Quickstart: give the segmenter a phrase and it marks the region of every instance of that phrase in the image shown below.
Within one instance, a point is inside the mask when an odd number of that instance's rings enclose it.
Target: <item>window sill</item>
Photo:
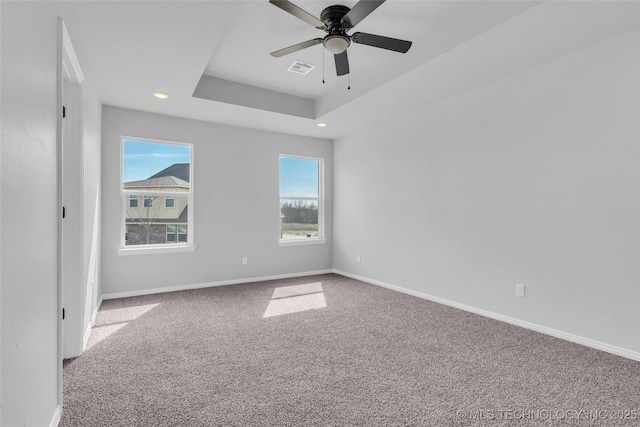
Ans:
[[[156,254],[176,253],[187,252],[194,252],[198,246],[192,245],[159,245],[157,246],[133,247],[129,247],[121,248],[117,251],[119,256],[143,255]]]
[[[315,239],[284,240],[280,240],[278,245],[282,247],[291,246],[315,245],[318,244],[324,244],[328,241],[325,239],[319,239]]]

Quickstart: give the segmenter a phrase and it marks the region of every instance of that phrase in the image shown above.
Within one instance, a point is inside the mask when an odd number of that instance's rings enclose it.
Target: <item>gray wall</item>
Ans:
[[[332,265],[332,169],[333,147],[332,141],[240,128],[105,106],[103,106],[102,189],[103,244],[102,249],[102,290],[104,294],[153,289],[171,286],[192,285],[212,282],[331,269]],[[182,142],[194,144],[194,239],[198,249],[192,253],[180,253],[122,256],[117,253],[120,242],[120,136]],[[321,157],[325,159],[326,233],[329,238],[328,244],[289,247],[278,247],[278,176],[279,154],[289,154]],[[242,265],[242,256],[248,256],[248,265]]]
[[[637,29],[413,112],[396,123],[381,123],[362,133],[335,141],[334,150],[334,265],[336,269],[632,350],[640,352],[640,271],[639,143],[640,139],[640,35]],[[525,299],[515,297],[514,283],[526,284]]]
[[[66,7],[43,2],[1,2],[1,106],[2,112],[1,187],[2,210],[1,215],[1,343],[2,411],[0,423],[4,426],[48,426],[58,405],[58,369],[61,364],[58,349],[58,239],[57,117],[58,17],[64,18],[85,76],[85,216],[90,219],[85,226],[85,236],[98,236],[99,222],[94,221],[95,203],[99,198],[101,106],[92,84],[91,73],[84,59],[73,16]],[[88,282],[90,273],[95,270],[95,245],[85,244],[84,269]],[[99,291],[87,290],[88,313],[95,304]],[[90,319],[87,313],[84,320],[85,329]]]

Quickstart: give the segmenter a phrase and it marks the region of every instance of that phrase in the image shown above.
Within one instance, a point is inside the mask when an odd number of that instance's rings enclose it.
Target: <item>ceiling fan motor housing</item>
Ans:
[[[338,32],[343,33],[350,28],[346,27],[342,21],[342,19],[350,10],[350,8],[340,5],[333,5],[335,6],[330,6],[324,9],[321,14],[321,20],[325,25],[325,31],[329,33],[329,34]]]

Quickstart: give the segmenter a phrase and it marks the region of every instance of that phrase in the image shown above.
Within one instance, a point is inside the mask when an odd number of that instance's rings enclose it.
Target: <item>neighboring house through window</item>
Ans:
[[[169,243],[175,244],[193,244],[193,223],[190,208],[193,204],[192,172],[192,148],[190,144],[185,144],[123,138],[123,157],[122,200],[126,203],[122,220],[122,232],[121,247],[148,245],[165,246]]]

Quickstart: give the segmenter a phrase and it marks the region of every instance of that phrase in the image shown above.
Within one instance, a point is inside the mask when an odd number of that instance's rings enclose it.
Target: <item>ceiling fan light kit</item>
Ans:
[[[323,40],[323,44],[325,48],[329,51],[334,54],[340,54],[344,52],[349,46],[351,42],[348,37],[338,34],[334,35],[330,35],[326,36]]]
[[[351,9],[345,6],[339,5],[330,6],[324,9],[321,14],[320,20],[287,0],[268,0],[273,4],[286,12],[327,33],[324,38],[317,38],[300,43],[270,53],[273,57],[279,57],[322,43],[327,50],[334,55],[337,74],[339,76],[349,74],[349,64],[347,50],[352,42],[402,53],[406,53],[413,42],[371,34],[356,32],[350,36],[346,33],[354,27],[382,4],[386,0],[361,0]]]

